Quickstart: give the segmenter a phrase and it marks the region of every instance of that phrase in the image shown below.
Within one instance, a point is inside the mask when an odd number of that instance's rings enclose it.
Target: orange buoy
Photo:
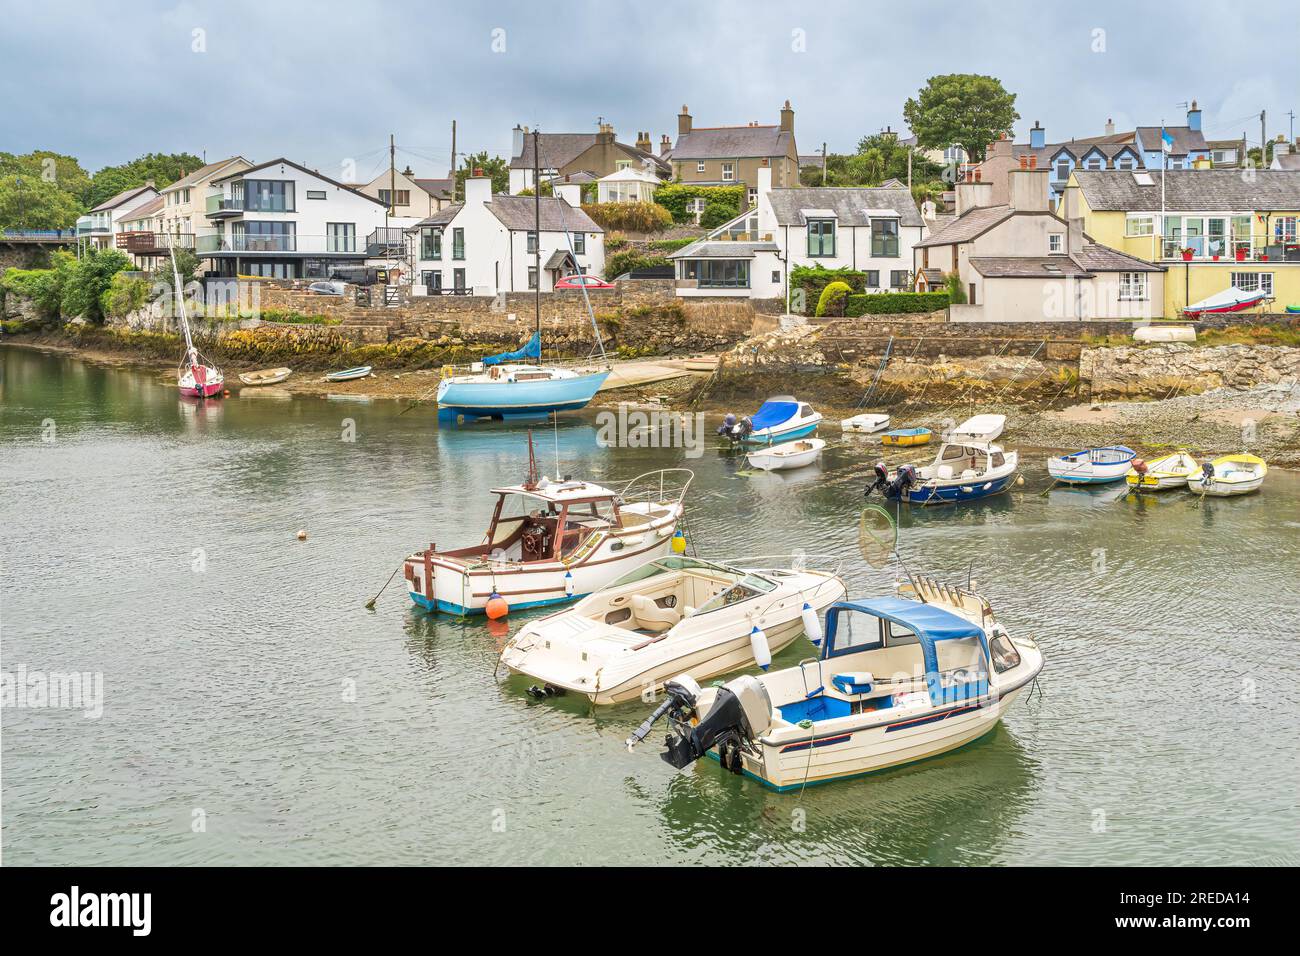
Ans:
[[[505,599],[497,592],[494,590],[485,605],[485,613],[490,620],[496,620],[505,617],[509,612],[509,606]]]

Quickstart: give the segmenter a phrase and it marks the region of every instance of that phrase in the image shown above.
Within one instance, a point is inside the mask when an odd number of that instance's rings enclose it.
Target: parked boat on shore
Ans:
[[[765,401],[754,415],[739,419],[731,412],[725,417],[723,425],[719,427],[718,433],[737,443],[771,445],[810,435],[815,432],[823,416],[814,410],[810,404],[802,402],[791,396],[778,396]]]
[[[918,467],[907,463],[890,472],[882,461],[874,467],[874,480],[865,491],[866,497],[878,491],[887,499],[923,505],[971,501],[997,494],[1007,489],[1016,477],[1018,461],[1018,451],[1007,452],[999,445],[982,442],[969,441],[961,443],[947,442],[941,445],[932,465]]]
[[[1245,453],[1223,456],[1203,463],[1199,471],[1187,476],[1187,488],[1195,493],[1215,497],[1228,497],[1248,494],[1259,490],[1268,470],[1267,462],[1256,456]]]
[[[1144,491],[1159,491],[1186,487],[1188,478],[1200,470],[1200,465],[1192,455],[1185,451],[1182,451],[1158,457],[1148,462],[1136,458],[1126,476],[1127,486]]]
[[[877,413],[863,413],[841,420],[841,427],[843,431],[864,434],[874,433],[888,429],[891,419],[889,414]]]
[[[819,612],[845,596],[845,586],[834,572],[784,569],[752,569],[669,554],[644,564],[565,610],[525,625],[506,646],[500,660],[512,671],[541,680],[544,694],[561,690],[584,694],[596,704],[611,704],[634,699],[687,668],[700,680],[750,666],[768,666],[773,656],[812,627],[820,638]]]
[[[951,442],[973,441],[990,442],[999,437],[1005,428],[1006,416],[999,414],[980,414],[973,416],[954,428],[952,432],[944,436],[945,440]]]
[[[324,380],[330,382],[339,382],[350,381],[364,378],[372,374],[372,366],[361,366],[327,373],[324,377]]]
[[[498,499],[483,542],[469,547],[441,551],[434,544],[405,558],[404,572],[412,602],[428,610],[463,615],[484,613],[493,599],[504,602],[503,610],[537,607],[576,600],[602,587],[650,559],[666,555],[683,512],[684,498],[694,476],[689,469],[664,469],[639,475],[617,491],[569,477],[553,480],[538,476],[530,438],[529,474],[521,484],[491,489]]]
[[[790,470],[807,466],[819,458],[826,445],[823,439],[812,437],[761,448],[747,453],[747,460],[750,466],[765,471]]]
[[[240,373],[238,377],[243,384],[249,386],[261,386],[275,384],[285,381],[293,372],[288,366],[279,368],[262,370],[244,373]]]
[[[730,771],[750,777],[779,792],[845,779],[947,753],[987,734],[1043,669],[1043,655],[1032,638],[1012,638],[995,618],[988,602],[976,592],[921,578],[898,595],[863,601],[839,601],[827,611],[826,637],[817,657],[769,674],[739,677],[719,687],[703,688],[690,670],[665,683],[667,698],[626,742],[629,750],[646,737],[659,717],[668,715],[670,732],[661,758],[679,770],[708,754]]]
[[[892,447],[913,447],[927,444],[931,439],[933,433],[930,429],[921,427],[906,429],[897,429],[886,432],[881,439],[882,445]]]
[[[1108,446],[1086,449],[1065,455],[1049,458],[1047,464],[1049,475],[1058,482],[1072,484],[1097,484],[1118,481],[1124,478],[1136,456],[1136,451],[1125,446]]]

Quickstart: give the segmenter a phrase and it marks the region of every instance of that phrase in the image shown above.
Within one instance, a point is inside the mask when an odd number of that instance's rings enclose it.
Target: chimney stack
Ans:
[[[780,129],[785,132],[793,132],[794,126],[794,112],[788,98],[780,112]]]
[[[667,154],[672,148],[671,140],[667,134],[663,134],[661,138],[660,147],[659,151],[661,156]]]
[[[615,137],[614,130],[611,124],[601,122],[598,128],[597,141],[599,144],[608,145],[613,143]]]
[[[1115,134],[1115,127],[1112,118],[1108,118],[1105,127],[1105,133],[1109,136]]]
[[[492,182],[490,177],[485,176],[481,168],[475,168],[470,176],[465,180],[464,189],[465,205],[489,203],[492,196]]]
[[[1192,99],[1190,107],[1187,113],[1187,126],[1192,131],[1198,132],[1202,130],[1201,119],[1201,110],[1199,109],[1196,101]]]
[[[1034,126],[1030,131],[1030,147],[1034,149],[1041,149],[1045,147],[1045,130],[1036,119]]]
[[[678,135],[680,136],[691,132],[692,126],[692,118],[686,105],[683,105],[681,112],[678,116]]]
[[[955,185],[956,199],[956,210],[959,217],[972,209],[990,206],[992,198],[992,183],[977,180],[959,182]]]
[[[649,132],[638,132],[637,140],[635,144],[637,149],[643,152],[650,153],[653,149]]]
[[[1015,212],[1042,212],[1049,211],[1049,169],[1031,168],[1027,163],[1020,168],[1010,170],[1009,204]]]

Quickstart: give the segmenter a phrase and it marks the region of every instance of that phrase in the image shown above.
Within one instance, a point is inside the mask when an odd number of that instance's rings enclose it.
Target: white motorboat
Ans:
[[[842,431],[856,433],[867,434],[879,432],[885,430],[889,427],[891,419],[889,414],[871,413],[863,413],[841,420]]]
[[[575,600],[601,588],[650,559],[668,554],[683,509],[685,495],[694,476],[689,469],[664,469],[639,475],[619,490],[568,478],[553,480],[537,476],[530,438],[530,472],[522,484],[491,489],[497,500],[488,529],[479,545],[440,551],[435,543],[406,557],[403,569],[412,601],[426,610],[468,615],[550,605]]]
[[[719,427],[718,433],[737,443],[770,445],[807,436],[815,432],[823,417],[806,402],[802,402],[791,396],[778,396],[764,402],[754,415],[737,420],[736,415],[729,413],[725,416],[723,425]]]
[[[1043,668],[1043,656],[1033,639],[1011,637],[995,618],[987,601],[974,592],[920,578],[900,595],[865,601],[838,602],[827,611],[826,637],[819,655],[791,668],[757,676],[741,676],[721,686],[702,689],[698,677],[689,670],[666,683],[667,698],[627,741],[629,749],[646,737],[659,717],[668,715],[671,729],[662,758],[680,770],[707,753],[733,772],[747,775],[780,792],[849,778],[939,755],[969,743],[990,732]]]
[[[747,453],[747,460],[750,466],[765,471],[788,470],[803,467],[811,464],[819,458],[826,445],[823,439],[812,437],[766,447]]]
[[[821,631],[815,615],[846,595],[844,584],[834,572],[784,569],[750,569],[670,554],[645,564],[565,610],[525,625],[506,646],[500,659],[510,670],[539,680],[548,694],[560,690],[586,694],[595,704],[611,704],[637,698],[685,669],[702,679],[757,664],[765,668],[775,654],[810,629]]]
[[[1018,451],[1005,451],[1001,446],[985,442],[968,441],[960,443],[946,442],[941,445],[933,463],[926,466],[903,465],[890,472],[882,461],[875,466],[873,483],[866,489],[867,496],[878,490],[887,499],[925,505],[943,502],[960,502],[979,499],[1005,491],[1017,476]]]
[[[1200,465],[1192,455],[1184,450],[1147,461],[1135,458],[1125,480],[1129,486],[1144,491],[1159,491],[1186,487],[1188,478],[1200,470]]]
[[[980,414],[971,417],[959,425],[944,437],[948,442],[977,441],[990,442],[999,437],[1005,428],[1006,416],[998,414]]]
[[[1257,456],[1246,454],[1222,456],[1201,465],[1201,470],[1188,476],[1187,489],[1197,494],[1215,497],[1228,497],[1248,494],[1259,490],[1267,473],[1268,467],[1265,461]]]
[[[1047,463],[1049,475],[1061,483],[1072,484],[1099,484],[1122,480],[1129,471],[1137,453],[1127,446],[1109,446],[1086,449],[1069,454],[1050,458]]]

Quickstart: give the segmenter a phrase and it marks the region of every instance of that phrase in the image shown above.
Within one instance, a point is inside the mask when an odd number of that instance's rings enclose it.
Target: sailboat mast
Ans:
[[[540,218],[539,137],[539,130],[535,128],[533,132],[534,160],[533,164],[534,180],[535,215],[534,251],[535,265],[535,328],[538,339],[538,346],[539,350],[538,363],[541,364],[541,338],[540,291],[542,282],[540,268],[540,249],[541,241]]]
[[[168,249],[173,273],[175,292],[179,315],[188,356],[193,363],[195,350],[193,345],[185,311],[184,292],[181,283],[172,240],[168,237]]]

